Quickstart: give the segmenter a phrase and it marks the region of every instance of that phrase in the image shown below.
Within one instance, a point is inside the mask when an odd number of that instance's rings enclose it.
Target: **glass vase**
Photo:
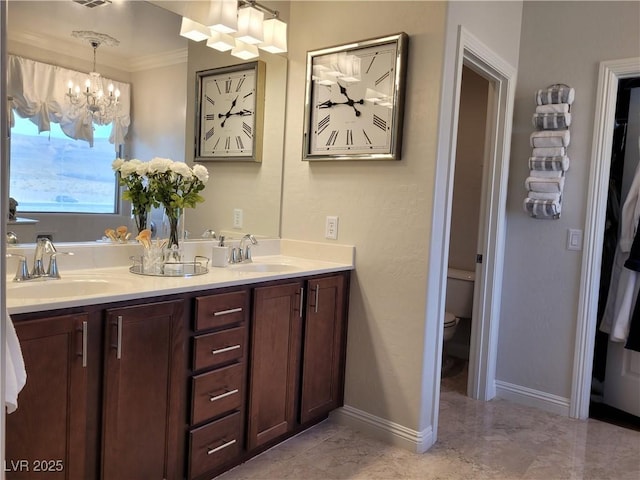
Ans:
[[[147,228],[148,218],[148,211],[136,212],[135,213],[135,208],[134,211],[133,215],[138,235],[141,231]]]
[[[163,218],[163,237],[167,239],[166,249],[165,262],[182,262],[182,243],[184,239],[184,213],[182,209],[176,208],[169,208],[165,207]]]

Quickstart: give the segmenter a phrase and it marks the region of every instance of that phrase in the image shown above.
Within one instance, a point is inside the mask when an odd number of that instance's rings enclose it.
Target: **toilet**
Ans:
[[[473,307],[473,297],[475,276],[475,272],[449,268],[447,280],[443,340],[447,342],[452,339],[461,318],[471,318]]]

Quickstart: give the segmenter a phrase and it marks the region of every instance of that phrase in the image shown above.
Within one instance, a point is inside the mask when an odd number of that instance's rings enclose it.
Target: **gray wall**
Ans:
[[[571,388],[582,252],[566,250],[566,235],[569,228],[584,228],[599,61],[640,56],[640,2],[526,2],[524,6],[520,50],[520,60],[514,117],[507,211],[508,228],[506,242],[504,278],[497,371],[498,380],[566,398],[570,396]],[[532,130],[531,116],[535,108],[533,97],[535,90],[554,83],[566,83],[576,89],[576,99],[572,109],[571,142],[568,150],[571,162],[565,185],[562,218],[556,221],[531,219],[521,209],[525,195],[524,181],[528,174],[527,160],[530,154],[529,137]]]

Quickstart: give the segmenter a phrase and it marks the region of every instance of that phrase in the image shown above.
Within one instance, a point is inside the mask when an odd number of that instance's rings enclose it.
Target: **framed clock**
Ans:
[[[225,160],[261,162],[262,154],[262,140],[264,109],[265,62],[257,61],[249,63],[196,72],[197,80],[197,95],[195,161],[221,161]]]
[[[304,141],[303,160],[399,160],[401,156],[403,111],[408,43],[408,34],[401,33],[393,35],[307,52]]]

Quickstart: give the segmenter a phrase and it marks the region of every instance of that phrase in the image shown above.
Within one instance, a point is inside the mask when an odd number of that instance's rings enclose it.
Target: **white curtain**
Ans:
[[[59,123],[63,132],[73,139],[87,141],[93,147],[93,122],[99,123],[99,117],[93,117],[87,109],[78,109],[76,113],[71,109],[66,95],[69,81],[77,85],[84,85],[88,74],[12,55],[8,55],[8,96],[12,97],[11,106],[21,117],[29,119],[38,126],[39,132],[50,130],[50,122]],[[121,93],[117,116],[111,124],[112,128],[109,140],[117,149],[123,143],[130,124],[130,84],[102,78],[103,91],[107,91],[108,84],[112,83]]]

